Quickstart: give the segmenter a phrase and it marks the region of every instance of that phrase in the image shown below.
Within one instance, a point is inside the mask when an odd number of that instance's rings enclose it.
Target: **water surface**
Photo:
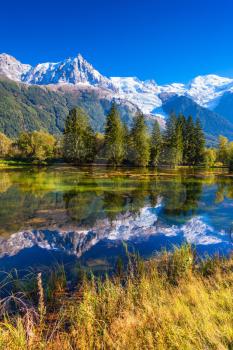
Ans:
[[[220,253],[227,254],[232,251],[233,215],[233,178],[222,170],[209,172],[186,170],[173,171],[169,170],[157,171],[133,169],[116,170],[100,167],[94,167],[78,169],[66,166],[59,166],[46,169],[29,168],[18,170],[0,170],[0,270],[9,270],[13,268],[22,269],[30,267],[50,266],[62,262],[71,267],[78,263],[92,268],[109,270],[113,267],[118,256],[124,254],[123,242],[127,243],[129,249],[137,251],[144,257],[148,258],[165,248],[170,249],[185,242],[193,244],[200,255]]]

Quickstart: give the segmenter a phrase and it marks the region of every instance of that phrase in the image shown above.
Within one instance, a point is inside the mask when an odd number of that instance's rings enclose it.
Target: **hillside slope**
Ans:
[[[211,141],[216,142],[216,138],[221,134],[228,137],[228,138],[233,139],[233,124],[218,113],[211,111],[206,108],[202,107],[188,97],[184,96],[175,96],[165,101],[162,107],[164,112],[168,114],[173,112],[177,114],[181,113],[186,117],[192,115],[194,119],[199,118],[208,140]]]
[[[19,132],[25,130],[29,131],[43,129],[47,130],[54,135],[63,132],[65,119],[70,109],[78,105],[88,112],[93,128],[98,131],[103,131],[106,115],[111,107],[112,99],[112,95],[108,93],[95,88],[86,87],[75,89],[68,86],[58,88],[54,86],[46,87],[42,87],[18,83],[5,79],[0,79],[0,131],[11,137],[17,136]],[[138,108],[127,101],[117,100],[118,107],[121,114],[122,120],[130,124]]]
[[[228,120],[232,123],[233,123],[233,93],[231,92],[226,92],[220,99],[218,104],[214,110],[215,112],[220,114],[222,115]]]

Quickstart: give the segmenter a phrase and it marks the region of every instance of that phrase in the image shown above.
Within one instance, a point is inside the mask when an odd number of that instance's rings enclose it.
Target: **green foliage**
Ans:
[[[231,172],[233,169],[233,142],[229,142],[229,141],[226,137],[222,136],[219,136],[219,139],[217,151],[217,161],[219,164],[227,166]]]
[[[16,83],[6,79],[0,78],[0,131],[10,137],[17,137],[19,133],[24,131],[45,130],[54,135],[61,135],[64,130],[66,117],[71,109],[78,106],[84,110],[90,117],[90,121],[91,125],[95,131],[103,132],[107,113],[111,107],[112,102],[110,98],[100,97],[98,91],[87,89],[76,90],[65,87],[61,89],[53,89],[49,87],[31,86]],[[118,106],[121,119],[129,124],[132,121],[136,108],[128,107],[125,103]]]
[[[157,121],[155,121],[154,124],[151,136],[150,144],[150,164],[153,166],[158,166],[158,165],[160,161],[160,157],[163,144],[162,136],[161,133],[159,125]]]
[[[203,164],[204,160],[205,146],[205,139],[204,132],[203,132],[199,118],[198,118],[195,125],[194,130],[195,137],[194,142],[194,165],[199,165]]]
[[[8,156],[10,152],[12,144],[12,142],[7,136],[0,132],[0,158],[3,158]]]
[[[65,123],[64,140],[59,136],[55,138],[46,132],[35,131],[42,123],[25,127],[36,129],[30,132],[22,131],[16,143],[12,142],[0,133],[0,156],[5,157],[9,154],[12,158],[23,157],[40,163],[51,158],[61,158],[79,164],[92,163],[98,153],[99,161],[104,158],[111,164],[117,166],[124,162],[139,167],[165,165],[173,166],[182,165],[203,165],[211,162],[207,157],[207,153],[204,148],[205,140],[199,119],[194,123],[191,116],[186,120],[182,114],[177,117],[174,113],[168,118],[165,133],[161,134],[158,122],[154,123],[151,135],[149,135],[143,114],[137,113],[133,120],[131,130],[129,130],[127,124],[122,121],[122,106],[112,105],[105,124],[105,136],[99,132],[95,135],[91,125],[92,120],[86,112],[94,113],[91,107],[94,103],[95,96],[83,90],[81,97],[73,94],[69,105],[73,104],[77,98],[82,98],[85,106],[85,110],[79,107],[71,109]],[[51,90],[45,91],[39,87],[28,87],[27,94],[32,104],[44,106],[49,101],[50,97],[54,96],[54,107],[58,111],[57,101]],[[230,156],[233,160],[232,144],[227,142],[227,147],[221,146],[218,155],[218,160],[225,159],[225,163],[229,164]],[[15,83],[5,82],[4,88],[18,95],[19,86]],[[57,128],[61,131],[62,125],[56,119]],[[108,102],[100,100],[106,109]],[[68,102],[69,90],[65,94]],[[98,109],[96,105],[96,118],[98,115]],[[44,121],[49,121],[46,116]],[[4,100],[7,101],[7,93]],[[24,91],[24,87],[20,88]]]
[[[177,118],[173,113],[167,120],[165,133],[163,137],[164,143],[162,161],[163,159],[163,163],[171,166],[184,165],[202,165],[204,162],[205,140],[203,131],[200,122],[198,118],[195,124],[191,115],[186,121],[185,116],[179,115]]]
[[[184,158],[183,160],[185,165],[194,165],[195,159],[195,128],[192,116],[189,116],[184,125]]]
[[[186,244],[179,248],[176,247],[173,253],[174,254],[169,254],[168,261],[167,270],[167,274],[169,281],[174,284],[177,284],[179,279],[184,278],[186,278],[191,272],[193,268],[194,259],[194,255],[191,246],[187,244]]]
[[[183,151],[183,143],[182,126],[177,118],[174,114],[171,114],[167,120],[166,125],[166,129],[164,135],[164,140],[163,161],[164,163],[172,166],[176,166],[182,163]]]
[[[211,167],[214,166],[217,158],[217,153],[216,149],[212,148],[207,148],[206,150],[205,148],[204,155],[204,163],[207,167]]]
[[[124,139],[125,133],[124,135],[124,130],[120,117],[119,113],[117,110],[115,103],[114,103],[111,108],[106,120],[105,133],[105,147],[107,159],[109,163],[116,166],[121,164],[123,160],[125,155]]]
[[[89,123],[88,115],[80,108],[77,107],[71,110],[66,120],[64,135],[64,147],[63,154],[64,152],[64,157],[67,161],[72,162],[78,164],[82,164],[87,163],[93,161],[95,154],[95,136],[93,131]]]
[[[28,158],[35,161],[42,162],[46,160],[50,159],[54,157],[54,153],[56,141],[53,135],[48,134],[47,132],[41,131],[34,131],[32,132],[24,132],[20,134],[16,144],[17,144],[20,154],[24,158]]]
[[[225,137],[221,135],[219,136],[218,145],[218,150],[217,157],[218,161],[224,164],[224,165],[228,165],[229,157],[229,140]]]
[[[130,136],[129,155],[128,159],[130,163],[131,163],[135,166],[141,166],[143,167],[148,166],[150,158],[150,141],[147,129],[145,122],[145,118],[143,114],[139,113],[135,115],[135,117],[131,131]]]
[[[104,153],[104,150],[105,138],[104,134],[97,132],[95,136],[95,143],[96,153],[98,156],[99,157],[103,157]]]
[[[209,110],[199,105],[186,96],[175,96],[172,98],[168,99],[168,101],[164,103],[162,107],[165,113],[169,114],[172,112],[176,114],[181,114],[185,116],[193,116],[195,121],[198,117],[205,132],[205,135],[208,141],[212,144],[216,143],[216,139],[220,133],[232,139],[233,137],[233,124],[229,121],[232,117],[228,120],[223,117],[222,115]]]

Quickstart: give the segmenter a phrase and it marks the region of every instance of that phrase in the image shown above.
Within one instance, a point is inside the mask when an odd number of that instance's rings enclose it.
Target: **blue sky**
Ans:
[[[233,77],[233,0],[227,0],[65,0],[61,1],[57,0],[7,0],[0,3],[0,52],[7,52],[26,63],[34,64],[47,61],[58,61],[70,56],[74,56],[79,52],[103,74],[110,76],[137,76],[142,79],[154,79],[159,83],[166,83],[174,81],[187,82],[196,75],[212,73]]]

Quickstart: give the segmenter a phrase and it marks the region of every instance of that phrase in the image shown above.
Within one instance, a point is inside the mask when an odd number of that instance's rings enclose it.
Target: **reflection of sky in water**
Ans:
[[[206,215],[195,216],[189,219],[183,224],[167,224],[158,217],[163,208],[163,202],[160,198],[158,205],[154,207],[143,207],[136,216],[129,212],[119,216],[111,222],[107,219],[103,220],[99,220],[93,228],[88,230],[78,229],[74,231],[63,231],[37,230],[21,232],[13,234],[9,239],[0,239],[1,246],[0,253],[0,257],[14,256],[25,249],[25,254],[29,248],[38,247],[42,249],[61,252],[67,255],[75,256],[79,259],[101,242],[106,242],[103,246],[103,250],[100,255],[104,255],[107,246],[107,242],[116,242],[117,247],[119,241],[124,241],[134,245],[144,256],[143,245],[150,243],[151,246],[146,248],[148,254],[153,254],[155,251],[165,247],[169,249],[171,245],[187,242],[196,246],[197,250],[203,253],[215,253],[221,251],[227,253],[232,249],[232,244],[229,234],[224,230],[218,230],[212,226],[210,218]]]
[[[233,183],[231,179],[211,179],[210,183],[204,179],[183,176],[179,178],[167,177],[156,179],[147,178],[142,181],[128,178],[122,179],[107,178],[95,179],[83,177],[78,181],[73,177],[77,173],[67,174],[55,173],[50,175],[46,173],[33,174],[34,179],[16,177],[11,185],[12,179],[10,173],[3,177],[4,182],[0,188],[0,229],[4,232],[0,237],[0,267],[7,268],[44,264],[50,265],[52,260],[80,260],[85,263],[90,260],[107,260],[112,262],[122,251],[122,241],[126,241],[131,248],[137,250],[143,256],[148,257],[164,248],[170,249],[174,246],[187,242],[194,245],[199,254],[229,253],[232,249],[231,235],[233,206]]]

